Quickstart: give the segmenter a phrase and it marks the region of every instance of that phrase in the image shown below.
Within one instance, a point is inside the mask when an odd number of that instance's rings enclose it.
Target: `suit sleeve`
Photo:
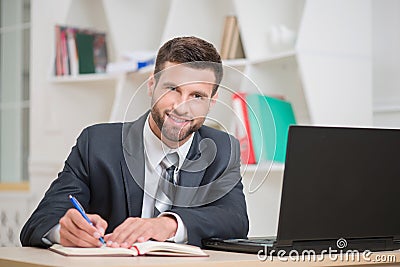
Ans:
[[[230,179],[233,181],[238,181],[234,187],[225,195],[221,198],[209,204],[197,207],[181,208],[173,208],[172,211],[178,214],[182,219],[187,229],[188,239],[188,243],[197,246],[201,246],[201,240],[212,237],[229,238],[245,238],[248,232],[249,224],[244,194],[240,176],[240,161],[239,144],[236,139],[232,146],[233,162],[229,164],[225,173],[225,179]]]
[[[90,194],[88,184],[88,155],[87,128],[81,134],[66,161],[63,170],[58,174],[58,178],[54,180],[37,207],[23,227],[20,234],[20,241],[23,246],[47,247],[48,245],[42,241],[42,237],[54,226],[58,224],[59,220],[72,205],[67,195],[72,194],[78,198],[84,207],[88,205]]]

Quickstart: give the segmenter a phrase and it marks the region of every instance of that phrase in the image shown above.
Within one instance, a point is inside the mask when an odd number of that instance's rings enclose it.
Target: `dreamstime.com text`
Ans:
[[[266,246],[258,252],[257,256],[260,261],[276,261],[289,262],[287,261],[297,262],[301,261],[306,262],[314,262],[323,261],[324,259],[328,259],[332,261],[353,262],[358,262],[362,261],[366,262],[385,263],[391,263],[396,262],[396,255],[390,254],[379,254],[373,253],[369,250],[360,251],[356,250],[343,250],[347,245],[347,241],[342,238],[337,241],[337,245],[338,249],[330,247],[326,250],[322,250],[321,253],[317,253],[313,250],[304,250],[300,252],[296,250],[292,250],[288,251],[284,250],[275,250],[273,249],[268,251],[268,246]]]

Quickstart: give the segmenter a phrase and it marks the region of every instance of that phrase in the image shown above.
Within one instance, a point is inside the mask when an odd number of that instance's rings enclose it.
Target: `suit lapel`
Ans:
[[[142,207],[143,191],[141,187],[136,183],[129,170],[124,160],[120,161],[124,185],[128,211],[128,217],[140,217],[141,215]]]
[[[201,156],[202,156],[200,149],[200,142],[202,138],[197,130],[194,136],[193,141],[190,148],[187,156],[181,168],[180,172],[179,185],[185,187],[198,187],[200,184],[204,175],[207,166],[204,166],[204,161]]]
[[[149,112],[147,112],[134,122],[128,122],[123,124],[122,135],[122,139],[124,159],[121,163],[121,168],[125,186],[128,206],[128,212],[129,216],[141,216],[143,200],[143,195],[145,172],[144,147],[143,142],[143,128]]]

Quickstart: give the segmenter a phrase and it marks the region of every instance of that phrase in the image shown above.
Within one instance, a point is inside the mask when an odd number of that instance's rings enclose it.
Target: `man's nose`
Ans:
[[[186,97],[182,96],[176,99],[174,103],[174,112],[178,114],[179,115],[185,115],[189,113],[190,112],[190,108],[189,101]]]

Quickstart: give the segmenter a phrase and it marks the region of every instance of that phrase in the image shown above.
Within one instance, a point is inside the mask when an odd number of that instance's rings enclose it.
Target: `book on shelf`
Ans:
[[[286,148],[289,126],[296,123],[296,121],[292,106],[290,102],[281,99],[259,94],[247,94],[246,99],[249,106],[249,117],[252,141],[253,141],[255,158],[257,162],[268,161],[285,162],[286,152]]]
[[[250,124],[248,116],[248,106],[245,99],[247,94],[243,92],[238,92],[233,94],[232,99],[232,106],[234,113],[235,118],[233,123],[234,127],[233,131],[235,136],[239,141],[240,145],[240,149],[241,161],[244,164],[254,164],[256,163],[251,135]]]
[[[55,39],[56,43],[55,55],[56,53],[55,59],[55,63],[54,74],[57,76],[63,75],[62,70],[61,57],[62,59],[61,50],[61,26],[57,25],[55,27]]]
[[[99,32],[94,34],[93,47],[94,65],[95,69],[95,73],[105,73],[108,62],[108,58],[106,42],[106,34],[103,32]]]
[[[230,48],[229,46],[229,50],[228,59],[232,59],[245,58],[244,50],[243,47],[240,33],[239,29],[239,25],[236,19],[236,22],[234,26],[232,38]]]
[[[57,25],[55,27],[55,43],[56,47],[55,70],[54,72],[56,76],[70,75],[74,76],[79,74],[100,73],[106,73],[106,66],[108,62],[106,37],[106,33],[87,29]]]
[[[146,242],[138,243],[133,244],[131,248],[117,248],[105,247],[91,248],[69,247],[65,247],[59,244],[54,244],[48,249],[59,254],[66,256],[108,256],[119,257],[140,256],[144,255],[167,256],[209,256],[203,251],[199,247],[185,244],[180,244],[169,242],[147,241]]]
[[[76,32],[76,29],[72,28],[67,28],[67,38],[69,62],[70,68],[70,72],[69,74],[74,76],[79,74],[78,56],[77,52],[75,36]]]
[[[75,37],[76,39],[76,45],[78,57],[78,64],[79,74],[86,74],[95,73],[94,56],[93,43],[94,45],[94,37],[92,34],[83,32],[77,32]]]
[[[241,38],[238,21],[236,16],[231,15],[225,17],[224,26],[222,35],[222,39],[220,53],[222,59],[229,59],[244,58],[245,56]]]
[[[68,74],[70,71],[68,54],[67,37],[66,33],[66,29],[65,27],[61,27],[60,37],[61,41],[60,43],[61,45],[61,53],[62,73],[64,74]]]

